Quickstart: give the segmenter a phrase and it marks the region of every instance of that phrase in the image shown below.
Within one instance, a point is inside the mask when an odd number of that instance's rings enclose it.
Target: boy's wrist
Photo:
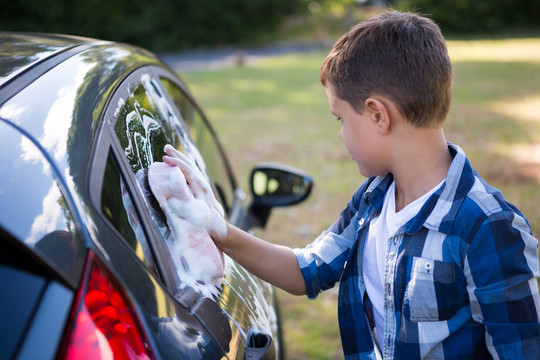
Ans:
[[[221,249],[225,253],[230,253],[231,247],[234,243],[234,235],[232,234],[235,230],[235,227],[225,220],[225,225],[226,231],[224,234],[220,234],[212,233],[211,235],[212,239],[217,247]]]

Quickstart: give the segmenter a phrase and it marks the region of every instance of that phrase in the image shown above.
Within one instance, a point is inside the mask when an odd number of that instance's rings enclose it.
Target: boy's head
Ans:
[[[402,13],[391,11],[366,20],[355,26],[340,38],[322,64],[320,76],[321,82],[324,86],[331,84],[337,97],[347,102],[359,113],[363,110],[363,104],[368,97],[378,95],[386,97],[392,101],[408,122],[417,127],[440,127],[444,121],[450,108],[451,96],[452,68],[444,39],[438,26],[431,20],[412,13]]]

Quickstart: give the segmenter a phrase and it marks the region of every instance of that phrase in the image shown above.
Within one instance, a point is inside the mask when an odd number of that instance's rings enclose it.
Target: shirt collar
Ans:
[[[387,191],[393,181],[393,176],[390,172],[388,174],[372,178],[371,184],[368,187],[364,194],[364,199],[373,207],[375,211],[379,212],[382,208],[384,202],[384,198]]]
[[[406,229],[407,233],[412,234],[417,232],[423,227],[444,232],[448,232],[452,229],[445,229],[441,227],[442,219],[449,220],[448,216],[452,216],[451,210],[465,199],[473,185],[475,180],[475,174],[464,152],[459,146],[449,143],[447,144],[453,160],[447,173],[444,184],[430,197],[416,216],[408,222]],[[368,187],[364,195],[365,201],[369,203],[377,213],[380,211],[384,201],[384,197],[389,187],[393,180],[393,175],[390,173],[385,175],[372,178],[372,182]]]

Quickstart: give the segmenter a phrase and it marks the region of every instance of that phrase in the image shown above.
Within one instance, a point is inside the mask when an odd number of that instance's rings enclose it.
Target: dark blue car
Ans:
[[[253,169],[250,194],[239,189],[224,151],[206,117],[182,81],[152,53],[129,45],[66,36],[2,33],[0,41],[0,359],[44,359],[59,358],[82,359],[272,359],[284,357],[277,304],[271,287],[248,273],[229,258],[225,259],[225,276],[219,284],[195,282],[182,276],[176,256],[167,245],[167,222],[148,184],[147,171],[150,164],[162,159],[164,144],[170,144],[193,159],[210,180],[229,222],[246,230],[256,226],[264,227],[272,207],[290,205],[306,199],[311,189],[311,179],[300,171],[275,164],[263,164]]]

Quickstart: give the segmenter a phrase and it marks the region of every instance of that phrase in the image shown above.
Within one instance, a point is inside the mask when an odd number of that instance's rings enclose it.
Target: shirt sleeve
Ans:
[[[359,190],[347,205],[333,225],[322,233],[314,242],[302,249],[293,249],[306,284],[306,293],[309,299],[313,299],[317,297],[319,293],[333,287],[340,279],[343,271],[351,248],[355,240],[357,227],[356,225],[358,216],[356,202],[359,197]]]
[[[465,274],[467,278],[472,317],[476,321],[483,323],[486,329],[486,345],[494,358],[531,359],[536,357],[540,352],[540,301],[538,285],[539,270],[538,241],[534,238],[524,217],[514,211],[506,210],[490,214],[479,226],[472,239],[465,260]]]

